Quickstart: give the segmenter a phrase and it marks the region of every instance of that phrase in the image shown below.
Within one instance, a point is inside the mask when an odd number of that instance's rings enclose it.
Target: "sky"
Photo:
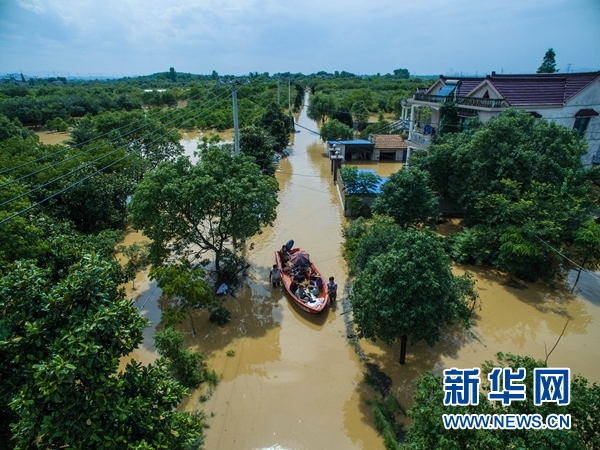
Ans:
[[[548,49],[555,49],[557,68],[563,71],[600,71],[600,0],[229,0],[0,0],[0,74],[22,73],[26,76],[129,76],[165,72],[174,67],[176,71],[200,74],[245,75],[250,72],[303,73],[346,71],[357,74],[392,73],[394,69],[406,68],[414,75],[482,75],[492,73],[535,73]]]

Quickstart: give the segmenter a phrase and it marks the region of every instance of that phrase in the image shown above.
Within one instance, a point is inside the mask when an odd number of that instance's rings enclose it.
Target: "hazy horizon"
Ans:
[[[345,71],[360,75],[392,73],[394,69],[405,68],[413,75],[484,75],[492,72],[512,74],[535,73],[549,47],[556,51],[556,67],[562,72],[600,71],[600,34],[600,0],[502,0],[452,2],[448,0],[427,0],[418,3],[386,0],[306,1],[301,4],[279,3],[272,0],[239,0],[231,2],[213,0],[168,2],[164,0],[106,0],[102,2],[63,0],[0,0],[0,73],[22,73],[27,76],[108,77],[144,76],[174,68],[178,72],[206,75],[214,70],[221,74],[246,75],[250,72],[305,73]]]

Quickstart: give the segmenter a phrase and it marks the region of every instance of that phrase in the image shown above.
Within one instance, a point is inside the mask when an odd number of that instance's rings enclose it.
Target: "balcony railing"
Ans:
[[[427,147],[431,144],[432,138],[430,135],[425,135],[421,133],[414,131],[410,134],[409,142],[410,141],[417,144],[418,144],[422,146]]]
[[[492,99],[468,97],[463,97],[459,96],[455,98],[452,96],[442,96],[417,93],[412,97],[415,100],[437,103],[444,102],[454,102],[459,105],[488,108],[506,108],[508,105],[504,99]]]

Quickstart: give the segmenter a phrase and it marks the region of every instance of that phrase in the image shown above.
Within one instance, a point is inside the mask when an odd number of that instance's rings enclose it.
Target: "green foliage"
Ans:
[[[441,104],[439,111],[440,120],[440,124],[438,132],[441,134],[452,133],[456,133],[461,131],[460,126],[460,119],[458,115],[458,106],[453,102],[446,101]]]
[[[263,129],[274,138],[276,144],[273,148],[273,150],[280,152],[286,148],[290,139],[290,135],[294,130],[294,121],[293,116],[284,113],[280,107],[276,103],[272,102],[263,115],[262,115],[256,120],[255,124]]]
[[[253,125],[243,128],[240,132],[240,151],[255,158],[255,162],[261,169],[264,174],[273,175],[275,171],[274,158],[275,154],[275,150],[278,146],[272,136],[262,128]]]
[[[14,118],[11,122],[5,115],[0,115],[0,141],[2,141],[14,137],[19,137],[23,139],[32,138],[37,139],[37,136],[33,132],[26,128],[22,125],[18,118]]]
[[[412,345],[424,339],[429,345],[433,345],[441,338],[441,328],[444,323],[450,324],[459,319],[466,327],[477,296],[473,288],[474,282],[469,273],[462,277],[455,277],[451,271],[449,259],[444,252],[440,239],[434,232],[427,230],[422,232],[410,229],[399,233],[387,252],[371,257],[363,270],[358,273],[349,298],[353,309],[354,319],[359,336],[375,340],[380,339],[390,346],[397,338],[405,335],[409,337]]]
[[[428,183],[428,174],[414,167],[409,170],[401,170],[391,175],[381,188],[381,193],[376,198],[372,206],[372,211],[377,214],[392,216],[398,225],[404,229],[411,227],[418,227],[422,225],[435,225],[437,219],[440,215],[438,207],[438,202]]]
[[[378,113],[378,120],[376,123],[369,125],[362,130],[360,134],[360,139],[366,139],[369,135],[374,134],[393,134],[394,130],[389,128],[390,123],[385,120],[382,109]]]
[[[205,379],[204,374],[207,370],[203,355],[196,351],[190,351],[184,348],[184,337],[183,333],[176,331],[170,326],[164,330],[156,332],[154,337],[157,350],[169,371],[176,380],[184,386],[188,388],[197,388]]]
[[[593,270],[597,270],[600,266],[600,225],[591,219],[586,222],[575,232],[573,244],[580,267],[581,265],[584,269]]]
[[[320,136],[323,141],[334,140],[344,140],[351,139],[355,136],[353,130],[343,123],[334,118],[329,121],[322,124],[320,131]]]
[[[236,355],[236,354],[235,350],[228,350],[226,353],[227,356],[232,357]]]
[[[541,66],[537,69],[536,73],[557,73],[555,58],[556,54],[552,48],[549,48],[545,54]]]
[[[182,258],[173,264],[156,266],[152,267],[149,275],[151,279],[156,279],[164,295],[169,298],[177,298],[179,307],[184,310],[188,308],[201,309],[209,306],[213,301],[209,284],[205,281],[205,271],[200,265],[193,266],[186,258]]]
[[[351,108],[352,115],[355,122],[367,122],[370,114],[369,110],[367,106],[363,100],[361,100],[354,103]]]
[[[526,369],[526,377],[523,383],[526,387],[527,396],[525,401],[511,402],[510,406],[502,406],[501,402],[488,401],[489,384],[484,384],[477,406],[459,407],[443,406],[444,395],[442,377],[429,371],[417,379],[413,407],[407,412],[413,421],[406,435],[406,440],[402,447],[406,449],[431,449],[435,448],[487,450],[518,449],[553,449],[562,448],[586,450],[600,447],[600,437],[597,432],[600,422],[600,386],[594,383],[590,385],[587,380],[579,375],[574,375],[571,382],[571,393],[570,404],[558,406],[554,403],[544,403],[540,406],[533,405],[533,372],[535,368],[547,367],[546,362],[527,357],[498,353],[500,367],[509,367],[515,370],[522,367]],[[504,430],[446,430],[441,419],[442,414],[539,414],[543,417],[553,414],[570,414],[572,423],[571,430],[515,430],[511,433]],[[491,371],[497,364],[488,361],[483,365],[485,373]],[[485,381],[485,375],[480,378]]]
[[[343,230],[344,242],[344,256],[348,264],[351,273],[355,274],[364,269],[369,261],[374,257],[387,252],[393,248],[395,240],[400,236],[402,232],[391,217],[375,215],[373,219],[365,220],[361,218],[354,221],[348,227]]]
[[[135,287],[135,278],[138,272],[145,270],[150,265],[149,254],[149,245],[146,241],[141,243],[135,242],[128,246],[119,246],[119,250],[127,259],[124,269],[128,280],[132,281],[133,287]]]
[[[331,117],[334,113],[336,108],[335,102],[332,96],[321,93],[316,93],[310,97],[309,104],[307,110],[307,116],[311,119],[317,121],[325,122],[327,118]]]
[[[146,176],[132,197],[130,205],[132,223],[152,240],[151,255],[153,262],[159,262],[167,258],[172,249],[197,245],[196,254],[208,251],[214,252],[217,271],[221,270],[221,263],[227,244],[233,239],[249,238],[260,232],[263,227],[272,223],[276,216],[278,183],[274,178],[262,174],[252,157],[242,154],[232,155],[225,149],[212,145],[202,151],[200,161],[193,166],[187,158],[181,158],[175,163],[165,163]]]
[[[80,448],[161,448],[185,449],[193,440],[202,436],[203,419],[174,410],[187,390],[168,378],[165,367],[159,364],[145,367],[130,363],[119,373],[119,360],[138,346],[147,322],[124,296],[112,264],[92,254],[70,268],[67,278],[52,283],[49,270],[43,270],[28,262],[19,262],[7,270],[0,280],[0,309],[4,312],[0,318],[0,403],[5,414],[10,408],[12,435],[17,449],[29,449],[35,445],[45,448],[73,447]]]
[[[466,224],[478,239],[470,239],[471,259],[491,264],[525,279],[550,278],[557,269],[556,258],[545,242],[556,248],[571,244],[575,233],[597,209],[594,203],[596,196],[591,185],[591,176],[583,168],[580,157],[586,153],[586,144],[571,131],[552,122],[538,121],[527,113],[508,110],[497,117],[468,132],[447,134],[437,139],[426,154],[417,154],[410,165],[429,172],[432,187],[440,196],[457,203],[464,209]],[[487,247],[472,248],[477,242]]]
[[[395,69],[393,72],[393,74],[397,77],[401,79],[407,79],[410,77],[410,73],[408,69],[402,68],[400,69]]]
[[[216,323],[221,326],[225,324],[231,320],[231,316],[230,312],[224,306],[219,306],[212,310],[209,317],[209,322]]]

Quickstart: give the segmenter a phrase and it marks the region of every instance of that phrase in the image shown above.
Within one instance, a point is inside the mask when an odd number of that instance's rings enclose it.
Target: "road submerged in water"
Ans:
[[[346,267],[341,254],[343,217],[324,147],[318,135],[304,128],[317,130],[317,125],[301,111],[299,121],[301,133],[295,134],[291,154],[279,163],[276,177],[280,185],[278,217],[274,225],[249,241],[255,248],[247,253],[251,264],[246,287],[224,301],[233,319],[222,328],[211,324],[205,311],[195,312],[193,319],[198,335],[194,336],[188,319],[178,328],[186,333],[186,344],[206,355],[208,365],[223,377],[212,394],[201,388],[192,392],[181,407],[189,411],[204,410],[207,416],[205,449],[383,449],[384,445],[373,424],[372,406],[367,403],[377,395],[363,380],[363,373],[369,369],[351,344],[357,341],[346,327],[341,298],[336,306],[316,316],[310,316],[298,309],[280,288],[273,289],[268,282],[269,269],[274,262],[274,251],[290,239],[310,253],[311,258],[324,276],[335,276],[342,293],[348,281]],[[577,274],[572,270],[566,275],[564,285],[553,289],[539,283],[508,284],[506,275],[489,268],[455,265],[456,275],[468,270],[474,273],[482,304],[468,333],[458,327],[448,329],[434,348],[421,343],[409,349],[405,366],[398,365],[399,344],[389,348],[380,342],[358,341],[361,357],[391,382],[390,392],[406,410],[411,406],[415,377],[427,370],[440,371],[450,367],[465,368],[480,367],[485,360],[492,360],[498,351],[533,356],[542,360],[558,339],[568,318],[567,329],[549,360],[550,367],[569,367],[592,382],[600,381],[600,273],[583,273],[573,295],[569,289]],[[152,336],[160,320],[160,290],[142,274],[138,275],[135,292],[128,285],[128,294],[137,299],[136,304],[154,324],[145,331],[143,345],[130,356],[145,364],[157,358]],[[360,163],[361,168],[374,168],[380,175],[387,176],[400,168],[402,164]],[[188,132],[182,141],[187,154],[192,154],[199,135]],[[460,229],[456,220],[439,227],[441,235]],[[143,239],[140,233],[128,233],[125,245]],[[407,425],[410,420],[398,418]]]

